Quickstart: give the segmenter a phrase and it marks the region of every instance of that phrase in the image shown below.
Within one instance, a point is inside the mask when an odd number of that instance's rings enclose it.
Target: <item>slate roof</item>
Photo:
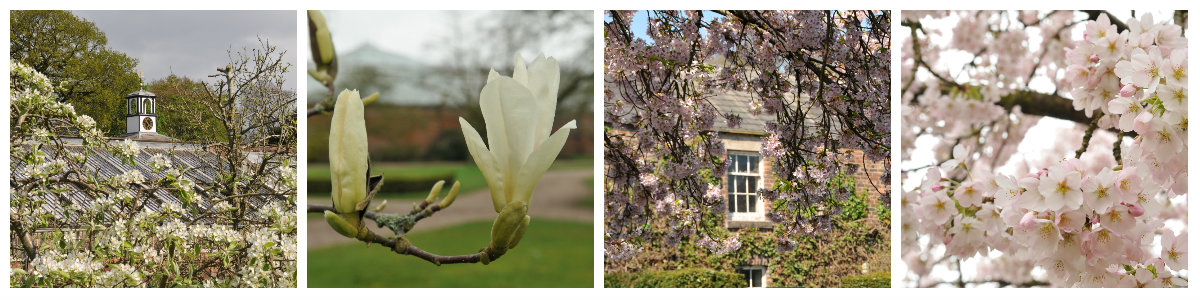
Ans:
[[[162,154],[183,172],[183,176],[194,182],[194,191],[205,199],[223,197],[214,191],[200,189],[201,183],[217,181],[218,170],[227,166],[216,154],[192,145],[176,144],[176,147],[149,147],[143,146],[135,157],[133,164],[127,164],[117,157],[103,151],[93,151],[81,145],[64,145],[65,150],[71,153],[85,153],[88,157],[85,165],[86,171],[100,178],[110,178],[123,174],[129,170],[139,170],[148,182],[162,179],[162,174],[155,173],[150,163],[152,157],[157,154]],[[76,227],[87,224],[92,220],[82,220],[63,211],[72,204],[88,209],[93,205],[94,200],[81,190],[80,186],[73,184],[60,185],[68,189],[64,191],[45,193],[36,197],[44,201],[43,208],[53,213],[63,227]],[[282,202],[285,208],[294,210],[296,203],[281,196],[256,196],[246,198],[249,209],[245,217],[251,220],[261,219],[258,209],[271,202]],[[145,207],[158,212],[164,204],[169,202],[182,206],[182,200],[170,192],[164,191],[154,191],[149,201],[141,201]],[[184,222],[211,223],[216,222],[204,214],[216,203],[203,202],[198,204],[199,210],[190,212],[191,216],[185,216]],[[20,180],[28,178],[23,172],[25,163],[15,159],[12,163],[13,179]],[[51,150],[46,152],[49,159],[57,158],[61,154]],[[257,191],[262,193],[275,192],[264,188]],[[267,182],[276,182],[277,178],[266,178]],[[134,207],[121,207],[125,211],[131,211]],[[29,145],[21,147],[29,149]]]
[[[178,140],[174,138],[160,134],[156,133],[143,133],[139,132],[137,133],[129,133],[121,137],[121,139],[129,139],[137,141],[169,142],[177,142]]]
[[[720,132],[749,134],[760,135],[765,134],[765,124],[775,121],[775,116],[767,113],[756,115],[751,112],[751,97],[749,93],[738,91],[728,91],[728,92],[716,95],[709,98],[710,103],[714,105],[721,115],[732,114],[740,116],[742,121],[739,127],[735,128],[728,127],[726,122],[722,119],[718,119],[713,128]]]

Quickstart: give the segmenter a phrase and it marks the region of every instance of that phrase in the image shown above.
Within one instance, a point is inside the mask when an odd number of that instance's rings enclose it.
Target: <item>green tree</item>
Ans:
[[[221,125],[200,101],[202,93],[204,93],[204,83],[190,78],[173,75],[150,82],[145,89],[157,95],[159,129],[161,134],[185,141],[218,140],[223,140],[223,134]]]
[[[100,130],[111,136],[124,133],[124,105],[123,96],[137,89],[140,81],[135,71],[137,61],[123,53],[108,48],[106,35],[91,22],[80,18],[67,11],[12,11],[10,15],[10,58],[30,66],[48,77],[58,89],[56,95],[59,101],[72,104],[78,113],[92,116]]]

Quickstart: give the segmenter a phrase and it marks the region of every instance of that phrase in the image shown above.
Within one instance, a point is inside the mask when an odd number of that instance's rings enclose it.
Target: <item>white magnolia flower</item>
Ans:
[[[331,195],[336,215],[327,211],[326,218],[332,227],[340,233],[352,238],[361,226],[360,219],[361,206],[367,195],[368,152],[363,103],[357,90],[344,90],[338,97],[334,109],[329,136],[329,154],[332,189]],[[344,224],[338,222],[344,220]]]
[[[565,143],[570,129],[577,128],[573,119],[551,135],[556,107],[559,78],[559,66],[555,59],[540,56],[527,66],[519,54],[515,59],[515,69],[512,77],[501,76],[493,70],[489,74],[487,83],[480,94],[480,105],[487,130],[487,145],[474,127],[463,118],[459,120],[469,150],[489,186],[495,211],[501,213],[493,227],[493,248],[510,248],[518,242],[529,219],[524,215],[530,202],[534,187],[555,159]]]

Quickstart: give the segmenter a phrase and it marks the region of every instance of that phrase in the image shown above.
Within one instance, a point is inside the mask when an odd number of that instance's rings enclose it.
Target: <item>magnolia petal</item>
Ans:
[[[459,121],[470,153],[488,185],[495,211],[499,213],[507,201],[504,197],[504,183],[501,179],[501,171],[498,166],[492,152],[488,151],[479,134],[466,120],[460,117]]]
[[[359,202],[364,202],[367,192],[368,152],[362,99],[357,90],[344,90],[338,97],[331,122],[329,149],[330,170],[333,188],[331,193],[335,210],[341,214],[355,212]]]
[[[488,76],[487,82],[490,82],[496,78],[500,77],[502,75],[500,75],[493,69],[491,69]]]
[[[529,74],[527,70],[526,65],[521,55],[517,54],[514,59],[514,70],[512,78],[518,82],[522,85],[528,87],[529,85]]]
[[[507,170],[509,167],[507,158],[510,152],[509,142],[507,138],[507,132],[505,118],[502,108],[503,104],[501,101],[499,80],[506,77],[498,76],[496,78],[490,79],[481,92],[479,98],[481,111],[484,119],[487,138],[487,147],[494,157],[494,161],[498,170]]]
[[[526,203],[530,203],[532,193],[537,183],[553,162],[561,150],[565,143],[571,129],[576,129],[576,122],[573,120],[563,126],[535,149],[526,162],[521,168],[515,184],[514,197],[511,199],[518,199]]]
[[[546,138],[550,136],[554,120],[554,116],[556,111],[557,96],[560,80],[558,62],[553,58],[547,58],[540,54],[528,67],[529,81],[527,86],[533,95],[539,107],[538,124],[535,133],[535,144],[542,144]]]
[[[534,148],[534,138],[532,134],[536,127],[536,118],[529,116],[536,116],[539,112],[532,95],[525,87],[514,80],[506,77],[501,77],[487,84],[481,94],[481,107],[483,102],[493,103],[487,108],[496,112],[485,112],[488,129],[489,143],[495,143],[490,146],[500,168],[504,173],[503,182],[514,182],[520,168]],[[504,188],[507,201],[512,201],[513,186],[505,183]],[[487,119],[489,114],[493,114],[492,119]]]

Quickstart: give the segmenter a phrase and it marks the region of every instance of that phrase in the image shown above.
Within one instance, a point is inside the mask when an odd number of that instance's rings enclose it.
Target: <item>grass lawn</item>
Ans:
[[[446,162],[391,164],[384,163],[372,165],[372,175],[385,174],[385,185],[389,176],[417,176],[435,174],[453,173],[455,179],[460,182],[460,195],[477,190],[487,188],[487,184],[478,168],[473,162]],[[555,161],[550,170],[563,170],[592,169],[593,157],[581,157],[583,158],[561,159]],[[307,168],[307,178],[318,178],[325,179],[329,178],[330,174],[327,164],[309,164]],[[428,195],[428,191],[420,192],[393,194],[383,194],[377,195],[377,199],[423,199]],[[309,193],[309,197],[329,197],[328,193]],[[446,193],[453,182],[447,182],[442,194]]]
[[[593,286],[593,224],[589,223],[534,219],[520,244],[498,260],[488,265],[476,264],[458,264],[437,266],[415,257],[399,255],[377,245],[365,246],[361,243],[345,244],[308,251],[308,287],[315,287],[575,287],[589,288]],[[479,221],[433,231],[410,234],[408,239],[423,249],[441,255],[457,255],[473,253],[488,243],[492,221]]]
[[[594,194],[588,194],[587,196],[577,200],[573,202],[574,206],[589,209],[593,209],[594,205]],[[589,177],[584,180],[583,184],[590,189],[592,188],[594,179],[593,177]]]

